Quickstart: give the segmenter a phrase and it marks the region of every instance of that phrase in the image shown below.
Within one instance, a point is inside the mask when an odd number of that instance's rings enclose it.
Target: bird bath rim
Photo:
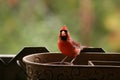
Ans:
[[[28,55],[24,57],[23,58],[23,62],[28,64],[37,65],[50,66],[72,66],[73,64],[69,62],[66,62],[62,63],[58,61],[59,62],[52,61],[54,62],[42,63],[44,62],[40,63],[31,61],[26,58],[33,57],[34,56],[35,57],[39,55],[57,55],[55,54],[60,55],[62,54],[58,52],[47,52],[45,53],[39,53]]]
[[[119,66],[109,66],[105,65],[107,66],[101,65],[103,66],[99,65],[92,66],[90,65],[83,65],[85,64],[81,65],[75,65],[77,64],[70,65],[72,64],[68,65],[70,64],[66,65],[60,64],[62,65],[58,64],[60,65],[54,64],[52,64],[52,65],[48,63],[58,63],[54,61],[46,63],[39,63],[28,60],[27,58],[30,57],[41,55],[57,55],[55,54],[59,55],[63,55],[61,53],[57,52],[47,52],[45,53],[39,53],[28,55],[23,57],[23,62],[26,64],[31,64],[29,65],[33,64],[32,65],[45,66],[51,66],[62,67],[66,66],[71,67],[111,67],[120,68]],[[67,63],[69,62],[64,62]],[[88,54],[89,54],[89,53],[88,52]]]

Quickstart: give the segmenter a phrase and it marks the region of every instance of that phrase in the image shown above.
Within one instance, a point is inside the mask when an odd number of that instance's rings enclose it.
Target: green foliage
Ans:
[[[85,31],[81,29],[83,28],[79,26],[81,25],[81,23],[80,18],[81,20],[80,11],[81,9],[80,0],[19,0],[19,2],[17,3],[13,3],[11,2],[16,0],[0,0],[0,47],[0,54],[16,54],[23,48],[27,46],[32,46],[30,47],[38,46],[42,46],[46,47],[51,51],[58,51],[57,44],[58,36],[60,27],[63,25],[67,25],[73,38],[77,41],[80,42],[82,41],[82,36],[83,36],[80,31]],[[108,40],[104,39],[108,37],[110,32],[106,27],[106,18],[110,18],[109,17],[108,15],[113,16],[117,11],[120,7],[119,6],[119,0],[104,0],[106,1],[98,0],[92,0],[92,3],[94,7],[94,12],[95,20],[93,26],[91,30],[92,35],[90,40],[89,43],[91,46],[96,47],[101,47],[109,51],[111,50],[116,51],[120,51],[120,48],[116,47],[115,49],[111,48],[111,45],[109,43],[105,44],[104,43]],[[109,14],[112,12],[114,14]],[[106,45],[110,45],[110,46],[106,46]],[[80,43],[83,44],[85,43]]]

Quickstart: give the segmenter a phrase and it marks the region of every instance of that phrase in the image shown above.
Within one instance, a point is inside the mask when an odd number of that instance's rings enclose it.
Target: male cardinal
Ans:
[[[68,30],[66,26],[67,25],[65,25],[61,27],[59,36],[57,37],[59,37],[58,42],[58,47],[59,49],[62,53],[63,54],[67,56],[60,62],[63,63],[67,57],[73,57],[73,59],[71,61],[72,64],[73,62],[80,53],[80,51],[85,47],[81,46],[79,46],[81,45],[73,40],[72,39]]]

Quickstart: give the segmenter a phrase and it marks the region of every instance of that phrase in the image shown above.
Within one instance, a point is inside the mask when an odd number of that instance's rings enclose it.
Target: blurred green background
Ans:
[[[67,25],[73,39],[82,44],[82,45],[86,45],[94,47],[101,47],[107,52],[120,52],[120,0],[0,0],[0,54],[17,54],[19,51],[25,47],[41,47],[39,46],[45,47],[52,52],[57,52],[59,51],[57,47],[58,36],[60,27],[64,25]]]

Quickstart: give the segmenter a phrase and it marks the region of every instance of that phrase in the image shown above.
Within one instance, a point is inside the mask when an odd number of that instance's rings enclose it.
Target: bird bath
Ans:
[[[65,62],[61,64],[60,62],[65,56],[60,53],[53,53],[47,52],[49,53],[38,53],[30,55],[23,57],[23,62],[25,63],[26,71],[26,72],[28,76],[28,80],[115,80],[120,79],[120,67],[119,65],[117,66],[113,64],[114,65],[105,65],[107,66],[101,65],[93,65],[89,64],[89,61],[98,60],[102,60],[107,61],[105,60],[112,61],[120,61],[120,55],[118,54],[100,53],[95,52],[89,53],[81,53],[81,55],[79,55],[73,63],[74,64],[69,63],[69,60],[70,62],[72,58],[67,58]]]

